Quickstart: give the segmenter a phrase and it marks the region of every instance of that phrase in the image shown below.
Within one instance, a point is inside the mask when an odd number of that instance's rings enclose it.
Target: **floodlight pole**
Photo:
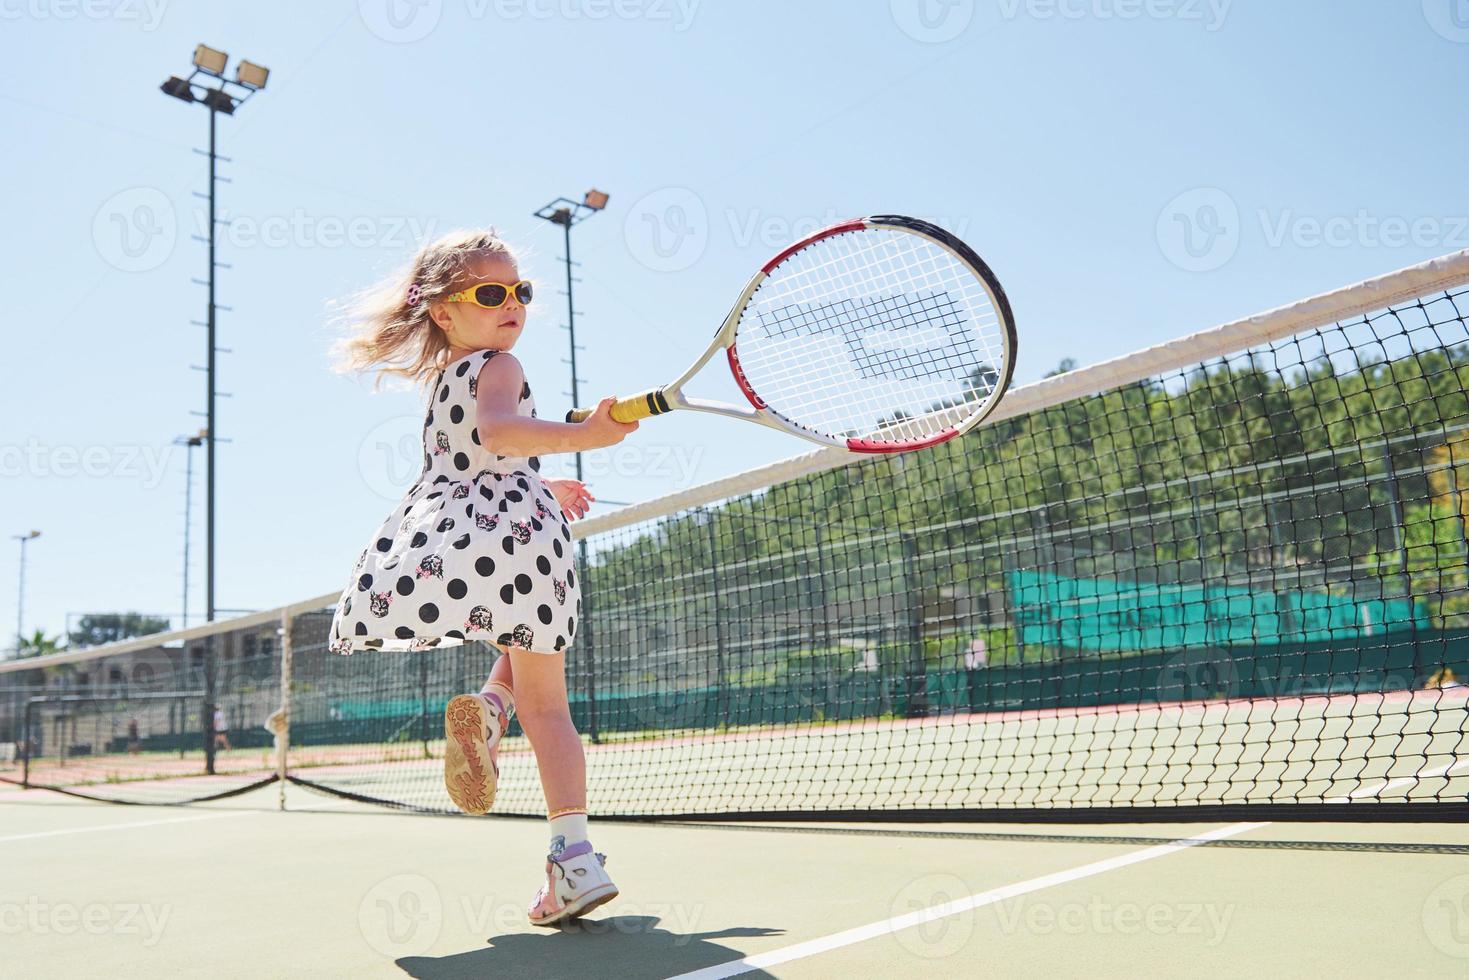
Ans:
[[[570,353],[571,385],[569,393],[573,407],[579,407],[579,390],[576,359],[575,320],[573,262],[571,254],[571,227],[606,207],[607,195],[593,189],[585,194],[582,201],[576,201],[563,197],[558,197],[535,212],[535,216],[562,227],[566,276],[566,290],[568,302],[568,320],[567,327],[570,337]],[[575,455],[576,476],[579,481],[583,478],[582,455],[579,451]]]
[[[573,295],[573,280],[571,252],[571,231],[572,223],[569,219],[562,223],[564,235],[564,249],[568,306],[568,328],[570,345],[570,363],[571,381],[570,394],[572,406],[579,407],[580,401],[579,396],[577,362],[577,348],[575,336],[575,307]],[[575,455],[576,476],[579,481],[583,480],[582,455],[579,450]]]
[[[581,201],[558,197],[535,212],[535,216],[562,227],[568,308],[567,328],[569,333],[571,381],[569,394],[574,408],[579,406],[579,390],[576,355],[573,261],[571,254],[571,227],[606,207],[608,196],[594,189],[587,192]],[[592,598],[588,576],[590,572],[585,538],[578,538],[578,555],[582,578],[582,607],[579,626],[585,639],[582,650],[582,658],[587,687],[588,717],[588,735],[594,744],[600,742],[595,687],[595,647],[590,622]],[[583,480],[582,453],[578,450],[574,455],[577,481]]]
[[[217,439],[216,410],[217,327],[216,284],[217,115],[222,111],[230,115],[264,85],[268,72],[256,66],[256,74],[247,79],[243,71],[249,63],[241,62],[235,82],[222,75],[229,57],[202,45],[196,49],[193,72],[186,78],[171,77],[160,86],[165,94],[186,102],[201,102],[209,112],[209,169],[207,245],[208,257],[206,330],[207,334],[207,393],[205,442],[206,458],[206,622],[215,620],[216,443]],[[216,703],[215,635],[211,632],[206,636],[204,657],[205,687],[204,720],[206,773],[215,773],[213,710]],[[199,79],[200,74],[215,81],[213,85]]]
[[[20,554],[16,638],[15,655],[19,656],[21,646],[24,642],[23,629],[23,621],[25,586],[26,554],[26,546],[30,540],[40,535],[39,531],[33,530],[25,534],[11,536],[20,542]]]
[[[209,180],[208,203],[207,349],[206,486],[206,622],[213,622],[215,615],[215,509],[216,475],[215,455],[216,437],[216,213],[217,159],[216,146],[217,110],[212,103],[209,107]],[[211,735],[209,752],[209,772],[213,772],[213,739]],[[206,672],[212,675],[212,656],[207,656]],[[214,697],[210,684],[210,701]],[[212,633],[210,641],[212,655]]]

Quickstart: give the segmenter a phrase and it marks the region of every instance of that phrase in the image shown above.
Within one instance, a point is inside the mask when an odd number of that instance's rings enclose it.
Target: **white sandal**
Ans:
[[[605,871],[605,855],[594,852],[589,842],[582,841],[547,856],[547,883],[539,889],[527,912],[532,925],[550,927],[577,918],[617,897],[619,891]]]

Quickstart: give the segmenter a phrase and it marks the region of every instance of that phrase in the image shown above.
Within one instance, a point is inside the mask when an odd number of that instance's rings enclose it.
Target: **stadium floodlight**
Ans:
[[[228,61],[228,55],[224,52],[209,47],[203,44],[198,44],[193,57],[193,64],[197,69],[213,76],[222,78]]]
[[[253,90],[262,90],[266,85],[270,72],[268,68],[246,60],[241,60],[237,66],[236,73],[236,79],[237,83]]]
[[[599,211],[605,208],[608,202],[609,198],[608,194],[594,188],[587,191],[584,197],[583,203],[591,209]]]
[[[170,76],[160,87],[165,94],[183,101],[192,103],[196,100],[189,82],[177,76]]]
[[[210,89],[201,100],[206,106],[215,111],[230,115],[234,113],[237,103],[235,99],[223,90]]]

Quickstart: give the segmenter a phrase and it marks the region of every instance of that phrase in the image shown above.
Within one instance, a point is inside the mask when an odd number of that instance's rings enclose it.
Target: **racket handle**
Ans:
[[[635,395],[617,399],[611,409],[611,417],[618,422],[628,423],[668,412],[671,408],[665,399],[662,387],[645,391]],[[590,417],[595,409],[578,408],[567,412],[566,421],[570,423],[580,423]]]

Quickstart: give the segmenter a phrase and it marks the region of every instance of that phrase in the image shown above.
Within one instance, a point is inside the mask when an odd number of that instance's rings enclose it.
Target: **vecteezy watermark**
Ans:
[[[828,208],[824,213],[795,215],[772,213],[762,208],[739,209],[725,208],[715,226],[725,230],[732,244],[741,249],[757,246],[765,250],[774,251],[801,240],[822,229],[854,217]],[[922,215],[926,220],[941,226],[962,238],[968,232],[969,218]]]
[[[915,920],[894,931],[894,937],[906,951],[924,959],[946,958],[960,953],[967,945],[975,930],[976,916],[973,908],[950,907],[973,894],[974,889],[954,874],[936,873],[919,877],[907,883],[896,893],[890,906],[890,916]]]
[[[379,881],[364,894],[359,904],[358,919],[359,930],[370,947],[383,956],[393,958],[423,954],[429,950],[437,940],[443,924],[443,903],[439,890],[431,880],[419,874],[400,874]]]
[[[1230,196],[1218,187],[1204,187],[1185,191],[1168,202],[1159,214],[1156,224],[1156,239],[1165,257],[1179,268],[1193,272],[1207,272],[1220,268],[1233,257],[1239,246],[1241,229],[1238,207]]]
[[[262,215],[221,210],[216,217],[216,240],[221,246],[235,249],[268,248],[335,249],[343,248],[409,250],[437,235],[437,220],[410,215],[361,215],[315,214],[299,208],[287,213]],[[110,197],[96,212],[93,222],[93,241],[105,262],[122,272],[147,272],[160,266],[173,254],[181,224],[171,200],[156,188],[129,188]],[[200,240],[208,237],[209,215],[206,207],[188,210],[182,223]]]
[[[1125,935],[1180,936],[1201,940],[1204,946],[1213,947],[1222,942],[1236,911],[1234,903],[1222,906],[1212,903],[1151,903],[1109,902],[1095,895],[1085,902],[1058,902],[1038,901],[1025,896],[996,904],[996,911],[1001,931],[1008,934],[1021,933],[1032,935]]]
[[[676,272],[688,269],[702,256],[709,243],[709,219],[703,200],[689,188],[669,186],[644,195],[631,206],[624,221],[624,238],[633,258],[654,272]]]
[[[167,6],[167,0],[0,0],[0,20],[13,21],[27,19],[42,21],[111,20],[128,23],[137,23],[143,31],[153,31],[160,25]]]
[[[415,478],[422,472],[426,450],[424,439],[424,416],[398,415],[383,421],[368,431],[359,444],[357,457],[359,473],[367,487],[382,498],[393,501],[399,500]]]
[[[152,948],[161,938],[172,911],[172,905],[154,905],[150,903],[90,903],[46,902],[36,896],[28,896],[24,901],[0,901],[0,935],[16,935],[21,934],[71,936],[79,934],[121,936],[141,936],[141,946]]]
[[[1457,43],[1469,43],[1469,0],[1422,0],[1423,15],[1431,28],[1444,39]]]
[[[474,935],[482,936],[524,931],[527,915],[522,903],[479,893],[446,899],[434,882],[420,874],[405,873],[391,876],[372,885],[363,895],[358,908],[358,928],[370,947],[384,957],[397,958],[426,954],[434,945],[448,920],[457,914],[464,929]],[[661,931],[673,931],[677,947],[693,942],[705,913],[703,904],[659,903],[636,905],[619,902],[616,916],[605,920],[579,920],[573,928],[581,932],[634,934]]]
[[[1439,951],[1456,958],[1469,959],[1469,873],[1447,879],[1432,890],[1425,899],[1421,911],[1424,934]]]
[[[561,20],[574,21],[637,20],[666,24],[676,33],[687,31],[692,25],[701,0],[463,0],[463,13],[471,20]],[[443,0],[359,0],[359,12],[364,25],[375,36],[390,43],[411,43],[424,39],[437,28],[444,16]]]
[[[1271,249],[1289,245],[1301,248],[1329,247],[1398,248],[1405,247],[1455,249],[1469,247],[1469,216],[1420,216],[1374,215],[1366,209],[1358,209],[1354,214],[1321,216],[1297,213],[1292,209],[1285,209],[1276,214],[1262,208],[1257,214],[1265,242]]]
[[[632,445],[620,445],[588,451],[582,454],[584,479],[588,482],[600,477],[639,478],[657,480],[665,493],[685,489],[694,485],[695,476],[704,457],[704,447],[698,446],[640,443]]]
[[[552,19],[598,21],[611,19],[626,20],[639,20],[668,23],[674,32],[681,33],[691,28],[701,0],[466,0],[470,16],[474,18],[484,17],[486,7],[497,20],[527,19],[544,20]]]
[[[756,247],[769,254],[853,216],[830,209],[819,213],[782,213],[759,207],[743,208],[727,207],[712,216],[702,197],[687,187],[666,187],[648,193],[633,204],[624,220],[624,238],[634,259],[654,272],[684,271],[699,261],[715,236],[741,250]],[[969,219],[923,216],[962,237],[969,226]]]
[[[705,911],[703,904],[663,903],[636,904],[619,899],[616,907],[616,914],[606,919],[580,919],[561,928],[566,931],[597,935],[613,933],[628,935],[665,931],[674,933],[674,947],[684,946],[694,941]],[[458,904],[465,925],[471,934],[481,936],[524,931],[527,913],[519,902],[501,901],[492,896],[462,896]]]
[[[1182,192],[1164,207],[1157,220],[1156,239],[1164,256],[1177,267],[1192,272],[1212,271],[1225,265],[1237,252],[1245,232],[1258,223],[1259,240],[1268,248],[1429,248],[1451,250],[1469,247],[1469,215],[1382,215],[1361,207],[1351,214],[1308,214],[1292,209],[1257,208],[1250,222],[1243,219],[1236,201],[1220,188],[1204,187]]]
[[[1174,655],[1160,667],[1156,682],[1156,696],[1158,701],[1167,702],[1209,700],[1231,697],[1238,693],[1240,681],[1233,658],[1221,649],[1202,647],[1189,647]]]
[[[267,215],[237,214],[226,211],[220,215],[221,232],[219,237],[225,245],[242,249],[257,247],[274,248],[388,248],[398,250],[413,249],[437,234],[437,221],[402,215],[315,215],[298,208],[287,214]],[[196,210],[194,214],[195,233],[201,237],[207,235],[208,215],[206,210]]]
[[[427,37],[438,25],[442,16],[443,0],[358,0],[359,14],[366,28],[376,37],[390,43],[413,43]]]
[[[92,445],[88,446],[44,444],[33,438],[22,444],[0,444],[0,478],[95,478],[139,480],[144,489],[154,489],[160,484],[167,468],[167,458],[172,447],[143,444]]]
[[[422,471],[427,448],[422,416],[398,415],[378,423],[365,434],[358,446],[357,459],[359,475],[370,490],[385,500],[397,501]],[[660,443],[639,443],[586,451],[582,455],[584,480],[595,489],[595,480],[605,477],[655,480],[668,492],[693,486],[705,454],[704,448]],[[543,459],[543,477],[552,479],[566,472]],[[0,446],[0,460],[5,460],[5,447]]]
[[[1207,32],[1214,32],[1223,27],[1233,0],[997,0],[1001,18],[1012,21],[1023,15],[1036,20],[1080,20],[1087,19],[1104,21],[1165,20],[1200,24]]]
[[[895,24],[908,36],[922,43],[936,44],[950,41],[962,34],[971,22],[974,11],[974,0],[890,0],[890,13]]]
[[[160,189],[149,187],[133,187],[116,193],[103,202],[94,215],[92,229],[93,242],[100,256],[109,264],[122,272],[145,272],[158,268],[171,256],[177,239],[178,221],[172,201]]]

